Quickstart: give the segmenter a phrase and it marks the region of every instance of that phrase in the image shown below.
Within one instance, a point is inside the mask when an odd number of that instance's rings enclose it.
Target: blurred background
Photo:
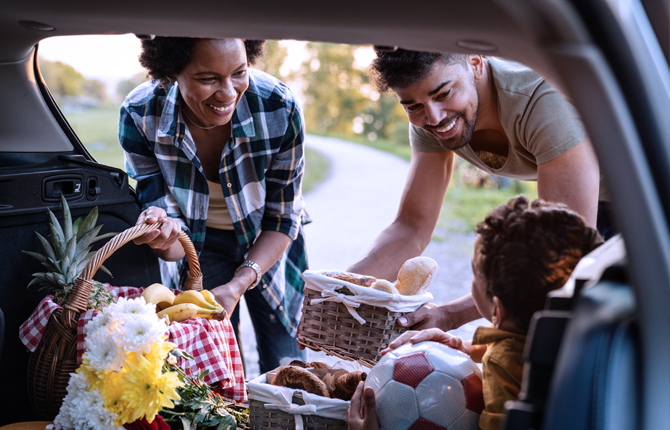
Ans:
[[[361,257],[382,229],[393,220],[400,200],[411,154],[408,136],[408,120],[394,93],[379,94],[364,72],[375,56],[372,47],[308,42],[270,40],[266,45],[266,55],[254,66],[284,81],[295,94],[304,114],[308,136],[305,141],[306,171],[303,186],[307,209],[314,222],[306,226],[308,259],[312,270],[344,270]],[[64,37],[48,39],[39,44],[39,65],[49,90],[81,141],[98,162],[124,169],[124,156],[117,137],[119,108],[129,91],[149,79],[139,63],[140,41],[134,35]],[[536,183],[504,179],[481,171],[458,160],[431,243],[423,253],[438,261],[439,272],[429,290],[438,304],[453,300],[469,293],[472,280],[471,260],[475,239],[473,228],[494,207],[521,193],[537,198]],[[248,380],[258,375],[256,341],[246,305],[242,299],[240,337]],[[477,326],[489,324],[481,318],[451,332],[456,335],[469,340]],[[325,361],[331,357],[309,351],[309,361]]]
[[[408,161],[410,157],[408,134],[408,120],[394,93],[379,94],[364,72],[375,55],[372,47],[322,43],[269,40],[266,45],[266,55],[254,66],[277,77],[288,85],[296,95],[303,109],[307,134],[337,138],[390,153]],[[84,36],[51,38],[39,43],[39,66],[51,93],[82,142],[98,162],[124,169],[123,152],[118,142],[117,133],[119,107],[126,95],[135,87],[148,79],[138,60],[141,42],[133,35],[111,35],[107,36]],[[441,232],[469,233],[491,208],[522,192],[532,198],[537,196],[536,183],[514,181],[487,174],[463,162],[458,161],[435,238],[441,240]],[[328,178],[330,164],[327,157],[307,145],[307,169],[304,188],[306,194]]]

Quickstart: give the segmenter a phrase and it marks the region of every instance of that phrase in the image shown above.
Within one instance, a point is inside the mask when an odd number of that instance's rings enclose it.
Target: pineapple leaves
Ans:
[[[76,255],[79,255],[83,249],[89,247],[102,227],[102,225],[98,225],[100,226],[95,227],[82,235],[80,235],[80,239],[78,241],[76,251]]]
[[[69,242],[73,234],[73,228],[71,215],[67,201],[62,193],[60,195],[63,208],[63,228],[65,240]]]
[[[37,232],[35,232],[41,244],[49,259],[56,260],[55,252],[54,251],[52,247],[46,239],[41,235]]]
[[[99,269],[100,270],[104,272],[110,276],[110,277],[114,277],[113,276],[109,270],[103,265],[101,265]]]
[[[31,256],[35,258],[44,264],[44,263],[47,259],[47,257],[42,254],[30,251],[22,250],[23,253]]]
[[[67,243],[65,250],[64,257],[63,259],[68,261],[68,263],[74,260],[75,256],[76,256],[75,252],[77,247],[77,236],[75,235],[71,237]]]
[[[61,260],[64,256],[65,246],[66,245],[62,229],[58,221],[53,213],[48,209],[47,209],[50,219],[51,217],[50,229],[53,241],[54,249],[57,260]]]
[[[97,221],[98,215],[98,208],[94,207],[79,227],[79,233],[81,238],[87,233],[94,228]]]
[[[83,221],[82,218],[77,218],[74,222],[72,228],[72,234],[78,235],[79,231],[79,229]]]

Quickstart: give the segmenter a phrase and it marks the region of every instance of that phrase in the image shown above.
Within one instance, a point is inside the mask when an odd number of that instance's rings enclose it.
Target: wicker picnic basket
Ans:
[[[296,428],[295,419],[295,415],[275,409],[268,409],[264,407],[264,402],[250,398],[249,411],[249,425],[251,430],[293,430]],[[303,427],[304,430],[347,430],[348,426],[347,421],[316,415],[302,415]],[[295,392],[292,398],[292,403],[299,405],[305,405],[301,392]]]
[[[395,324],[396,319],[405,314],[400,312],[393,312],[384,307],[362,304],[357,309],[358,314],[365,320],[365,324],[359,323],[350,313],[344,304],[332,301],[328,301],[312,304],[311,300],[321,298],[318,292],[305,287],[305,292],[301,320],[299,325],[297,338],[299,343],[304,346],[342,359],[358,361],[367,367],[373,367],[381,357],[381,352],[397,337],[408,329]],[[349,289],[342,287],[339,292],[346,295],[353,295]]]
[[[65,395],[71,372],[75,372],[77,365],[77,325],[80,314],[87,310],[87,304],[92,278],[106,259],[123,245],[149,231],[160,228],[161,223],[145,224],[132,227],[120,233],[113,238],[94,255],[75,282],[73,289],[62,308],[52,313],[36,350],[30,354],[28,369],[28,391],[33,410],[41,418],[53,420],[58,413]],[[185,289],[202,290],[202,276],[196,251],[189,237],[182,231],[179,240],[185,251],[189,266],[189,271]]]

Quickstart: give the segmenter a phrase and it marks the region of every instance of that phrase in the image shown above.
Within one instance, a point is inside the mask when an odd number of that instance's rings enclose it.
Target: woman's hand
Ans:
[[[136,225],[147,224],[154,224],[158,222],[163,223],[159,229],[149,231],[141,236],[137,237],[133,241],[136,245],[146,244],[151,247],[156,255],[165,260],[170,261],[174,261],[183,258],[185,254],[181,245],[178,241],[182,231],[180,222],[175,219],[168,217],[166,213],[162,208],[154,207],[149,207],[141,213],[137,220]]]
[[[384,355],[392,350],[397,348],[404,344],[408,343],[415,344],[424,341],[433,341],[441,343],[470,355],[471,351],[469,342],[465,343],[459,338],[451,335],[437,328],[428,329],[419,331],[408,331],[404,333],[388,345],[390,346],[380,353]]]
[[[253,272],[253,280],[250,279],[246,270],[240,270],[230,282],[212,289],[211,292],[215,297],[216,300],[230,316],[232,313],[242,296],[247,290],[251,284],[255,281],[256,274],[249,267],[249,271]]]
[[[369,387],[364,389],[364,382],[360,381],[358,385],[354,394],[353,394],[348,412],[348,430],[379,430],[379,425],[376,410],[376,404],[374,390]]]

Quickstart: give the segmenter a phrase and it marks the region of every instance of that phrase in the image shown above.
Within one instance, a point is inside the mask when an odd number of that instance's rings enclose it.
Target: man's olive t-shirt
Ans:
[[[576,110],[557,90],[553,88],[542,78],[523,65],[493,57],[487,57],[497,93],[498,111],[501,123],[509,141],[509,148],[507,157],[497,155],[486,152],[476,152],[468,145],[454,151],[459,156],[482,170],[501,176],[521,180],[537,180],[537,165],[553,160],[589,137],[587,134]],[[435,136],[420,128],[410,124],[410,144],[415,150],[423,152],[441,152],[446,151]],[[601,179],[600,200],[608,201]]]

